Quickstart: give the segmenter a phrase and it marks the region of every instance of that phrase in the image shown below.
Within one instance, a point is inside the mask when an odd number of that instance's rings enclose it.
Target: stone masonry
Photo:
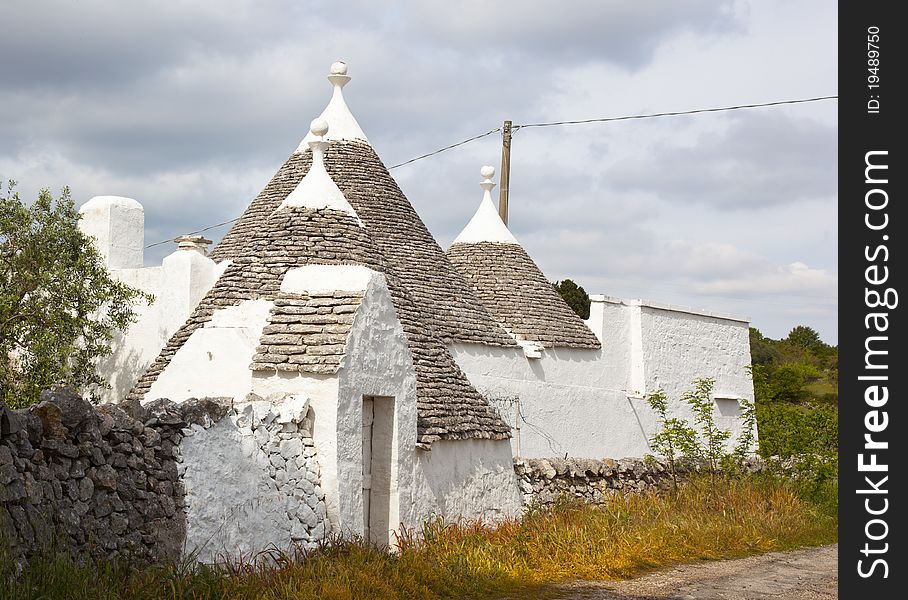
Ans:
[[[70,550],[74,555],[93,554],[114,558],[126,554],[152,560],[178,559],[185,530],[182,487],[177,476],[178,448],[186,421],[177,413],[156,413],[140,410],[131,414],[111,404],[95,407],[68,389],[62,388],[43,393],[41,402],[27,409],[13,411],[0,402],[0,543],[10,551],[12,559],[18,562],[51,545]]]
[[[547,507],[562,499],[575,499],[591,504],[604,504],[611,495],[650,492],[663,492],[672,488],[672,479],[666,463],[650,456],[645,459],[631,458],[614,459],[538,458],[515,460],[514,467],[525,506]],[[680,482],[687,476],[702,470],[698,464],[683,461],[676,464],[676,473]],[[761,471],[765,466],[759,457],[753,455],[744,462],[743,467],[747,472]]]
[[[289,546],[312,548],[331,531],[319,478],[318,458],[311,432],[312,422],[307,403],[252,397],[236,404],[229,398],[190,399],[178,405],[163,398],[142,406],[137,402],[94,406],[66,387],[42,393],[40,404],[14,411],[0,402],[0,556],[21,565],[39,551],[64,550],[75,556],[120,557],[151,561],[176,561],[199,544],[190,543],[201,538],[210,539],[203,516],[199,524],[186,522],[211,509],[209,499],[227,492],[207,488],[190,474],[211,466],[184,460],[184,450],[198,448],[198,440],[215,425],[223,421],[235,431],[241,446],[248,447],[270,494],[282,496],[280,527]],[[222,512],[214,517],[217,531],[230,531],[231,520]],[[200,553],[198,558],[216,560],[220,548],[212,547]],[[249,532],[235,532],[248,540]]]
[[[228,399],[212,399],[222,407],[217,413],[185,430],[181,452],[183,460],[177,469],[186,490],[187,521],[186,552],[196,555],[202,562],[215,562],[227,555],[238,553],[250,555],[260,550],[259,539],[273,540],[282,550],[315,548],[331,531],[324,492],[320,486],[320,466],[312,434],[313,416],[305,397],[278,394],[269,400],[250,393],[242,402],[233,403]]]

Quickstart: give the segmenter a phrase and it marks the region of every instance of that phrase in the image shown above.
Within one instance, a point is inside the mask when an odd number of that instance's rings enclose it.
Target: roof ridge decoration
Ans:
[[[455,239],[452,244],[487,242],[520,245],[502,220],[491,198],[491,191],[496,184],[491,179],[495,173],[494,167],[487,165],[481,168],[480,173],[484,180],[479,184],[483,191],[483,197],[477,210],[471,220]]]
[[[347,65],[340,60],[331,64],[330,73],[327,78],[333,87],[333,94],[328,104],[318,117],[327,121],[332,132],[324,138],[329,141],[357,140],[369,143],[364,133],[345,102],[342,89],[350,81],[351,77],[347,75]],[[299,153],[305,152],[310,142],[316,139],[315,135],[310,131],[301,142],[295,151]]]
[[[324,118],[320,117],[313,120],[310,125],[310,134],[313,138],[308,144],[312,151],[312,162],[311,167],[295,188],[289,193],[276,210],[281,210],[289,207],[317,209],[330,208],[351,214],[362,228],[362,222],[354,209],[328,173],[325,167],[324,158],[328,143],[324,138],[330,129],[328,123]]]

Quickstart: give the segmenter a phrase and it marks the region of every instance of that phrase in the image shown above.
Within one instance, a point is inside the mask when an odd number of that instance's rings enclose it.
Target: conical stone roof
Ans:
[[[477,343],[500,346],[514,346],[515,342],[492,316],[439,246],[370,145],[359,141],[332,141],[327,145],[325,164],[328,172],[356,212],[384,258],[395,270],[415,302],[424,322],[431,326],[444,343]],[[216,261],[231,259],[238,255],[249,238],[295,187],[311,166],[312,154],[308,151],[292,155],[208,256]]]
[[[223,275],[171,339],[128,396],[141,400],[195,330],[205,325],[219,309],[253,299],[277,300],[280,307],[287,299],[280,292],[281,281],[289,269],[309,264],[363,265],[384,274],[410,349],[416,374],[418,444],[426,449],[435,440],[476,438],[499,439],[510,438],[510,428],[471,385],[444,345],[456,341],[515,347],[516,343],[492,318],[443,253],[371,147],[365,140],[326,141],[324,166],[354,212],[325,206],[316,208],[283,203],[303,179],[313,163],[312,150],[293,153],[209,256],[216,261],[231,260]],[[257,370],[267,367],[257,362],[251,366]]]
[[[567,305],[535,263],[509,231],[492,204],[491,196],[493,167],[482,168],[484,194],[479,208],[471,220],[447,251],[447,256],[494,318],[512,334],[522,341],[537,342],[545,347],[600,348],[600,342],[575,312]]]

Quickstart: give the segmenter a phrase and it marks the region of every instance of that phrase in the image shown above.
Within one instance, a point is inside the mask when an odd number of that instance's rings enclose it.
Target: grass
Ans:
[[[333,540],[309,555],[294,557],[278,553],[222,567],[186,566],[116,567],[98,562],[80,566],[67,559],[38,560],[13,583],[0,562],[0,597],[15,600],[29,598],[103,599],[188,598],[339,599],[360,598],[471,598],[492,597],[567,579],[623,579],[673,562],[735,557],[836,541],[835,482],[805,486],[769,476],[756,476],[722,482],[712,490],[707,479],[692,481],[670,496],[643,495],[614,498],[601,508],[563,502],[549,511],[531,511],[521,522],[505,522],[494,530],[475,523],[428,522],[418,536],[412,533],[401,537],[399,553],[387,554],[357,541]]]

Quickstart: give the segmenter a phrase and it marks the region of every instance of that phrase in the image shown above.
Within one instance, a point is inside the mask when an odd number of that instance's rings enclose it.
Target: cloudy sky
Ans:
[[[12,1],[0,5],[0,179],[16,179],[21,197],[69,186],[78,204],[102,193],[134,197],[146,206],[146,244],[237,217],[296,146],[331,95],[324,76],[333,60],[346,60],[352,80],[345,90],[347,101],[377,152],[389,166],[500,126],[506,118],[520,124],[656,113],[833,95],[837,93],[836,5],[823,0],[479,1],[316,2],[267,0],[167,1]],[[550,279],[573,278],[591,293],[655,300],[748,316],[767,336],[783,337],[794,324],[812,325],[828,343],[837,343],[837,101],[621,122],[519,129],[513,139],[509,226]],[[494,135],[391,171],[442,247],[446,247],[470,218],[480,199],[479,166],[500,163],[500,136]],[[145,262],[153,265],[174,246],[149,248]],[[206,232],[217,241],[225,229]]]

